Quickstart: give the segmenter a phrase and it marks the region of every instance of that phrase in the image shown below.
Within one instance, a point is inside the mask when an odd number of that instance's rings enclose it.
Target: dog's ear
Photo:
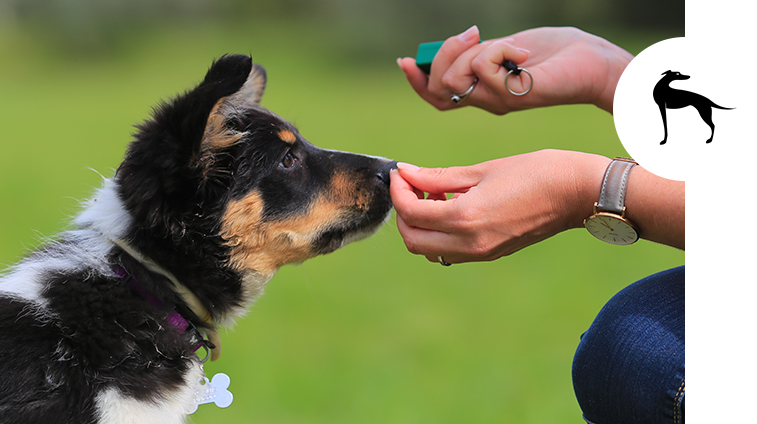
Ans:
[[[259,104],[264,93],[267,81],[267,77],[265,69],[261,65],[253,64],[246,81],[238,92],[232,96],[233,101],[250,105]]]
[[[244,55],[226,55],[213,63],[202,82],[195,88],[156,108],[151,119],[138,126],[138,130],[116,175],[121,198],[140,226],[152,227],[176,225],[177,215],[188,212],[204,202],[202,190],[203,180],[207,178],[198,162],[209,136],[221,134],[225,136],[225,120],[213,119],[214,113],[218,112],[222,104],[258,104],[263,93],[266,79],[264,68],[252,65],[252,58]],[[215,133],[209,129],[214,125],[217,127]]]
[[[672,73],[674,73],[670,70],[664,72],[660,75],[668,75]]]
[[[218,99],[207,117],[206,123],[199,149],[194,158],[194,165],[206,175],[214,171],[210,166],[216,164],[217,154],[240,140],[243,134],[230,123],[247,107],[258,107],[266,86],[267,78],[265,70],[262,66],[256,64],[251,66],[245,81],[239,89],[231,95]]]
[[[177,137],[176,141],[195,151],[199,146],[209,115],[220,99],[238,93],[246,84],[253,68],[251,57],[243,55],[228,55],[220,58],[212,64],[204,79],[197,87],[158,109],[154,116],[154,122],[171,135]]]

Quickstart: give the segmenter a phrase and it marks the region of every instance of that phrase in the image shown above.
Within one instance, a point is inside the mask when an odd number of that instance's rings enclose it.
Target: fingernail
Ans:
[[[516,47],[517,50],[524,53],[529,54],[530,54],[530,50],[524,48]]]
[[[479,30],[477,26],[478,25],[474,25],[458,36],[459,40],[466,43],[472,41],[479,38]]]
[[[403,70],[402,65],[402,58],[397,58],[396,62],[399,67],[399,68]]]
[[[399,162],[397,164],[397,168],[407,171],[413,172],[417,171],[421,168],[417,166],[412,164]]]

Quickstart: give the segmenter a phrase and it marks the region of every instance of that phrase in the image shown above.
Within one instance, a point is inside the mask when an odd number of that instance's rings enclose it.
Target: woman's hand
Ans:
[[[611,113],[614,91],[621,74],[633,56],[621,48],[601,38],[573,28],[540,28],[524,31],[505,38],[485,41],[479,44],[478,28],[474,26],[462,34],[448,38],[435,57],[428,76],[419,69],[412,58],[399,59],[398,63],[414,90],[425,100],[440,110],[446,110],[468,105],[478,107],[499,115],[518,110],[553,105],[583,103],[594,104]],[[506,60],[510,60],[531,73],[534,81],[533,89],[527,95],[520,97],[514,96],[507,91],[504,81],[508,71],[501,65]],[[517,76],[511,76],[508,83],[515,92],[523,92],[530,82],[526,73]],[[478,78],[478,83],[472,93],[458,105],[449,100],[452,93],[464,93]]]
[[[436,262],[439,255],[450,263],[493,260],[515,252],[567,229],[581,226],[584,218],[590,215],[609,159],[600,156],[576,152],[545,150],[537,152],[499,159],[467,167],[437,168],[419,168],[402,163],[398,171],[392,171],[390,189],[397,216],[397,226],[410,253],[425,255],[431,261]],[[445,193],[455,193],[448,201]],[[424,192],[429,193],[428,198],[424,198]]]

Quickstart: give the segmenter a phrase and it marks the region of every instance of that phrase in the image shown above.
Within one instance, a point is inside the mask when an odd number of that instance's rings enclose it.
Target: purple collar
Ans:
[[[173,305],[166,302],[160,299],[148,289],[123,267],[119,265],[114,268],[115,274],[124,280],[129,287],[137,292],[150,304],[162,310],[170,310],[165,318],[168,323],[179,333],[187,333],[190,343],[194,343],[193,352],[197,352],[201,348],[206,349],[206,357],[201,360],[204,362],[210,358],[210,349],[215,349],[216,347],[213,343],[203,337],[194,325],[180,314]]]

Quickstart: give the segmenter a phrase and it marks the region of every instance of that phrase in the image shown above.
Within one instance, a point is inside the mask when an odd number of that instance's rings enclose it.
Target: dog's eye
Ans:
[[[292,151],[287,151],[286,155],[284,157],[280,163],[280,167],[281,166],[285,168],[291,168],[294,164],[296,160],[295,156],[290,152]]]

